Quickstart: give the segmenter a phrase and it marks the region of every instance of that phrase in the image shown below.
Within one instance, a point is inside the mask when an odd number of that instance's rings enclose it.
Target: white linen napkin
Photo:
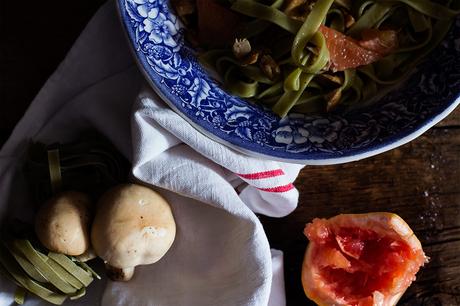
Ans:
[[[177,237],[171,249],[164,258],[154,265],[138,267],[133,279],[125,284],[107,281],[94,282],[83,299],[69,302],[69,305],[152,305],[159,306],[256,305],[285,306],[282,252],[271,250],[261,224],[254,212],[275,216],[285,216],[297,206],[298,193],[292,183],[302,166],[248,157],[213,141],[198,132],[169,108],[146,86],[141,74],[135,66],[112,1],[104,5],[90,22],[65,59],[41,90],[0,152],[0,215],[14,214],[26,219],[31,217],[25,182],[20,170],[28,142],[32,140],[48,143],[72,141],[81,131],[92,128],[106,136],[133,163],[133,176],[159,190],[171,204],[177,225]],[[0,306],[10,305],[15,287],[0,277]],[[26,306],[47,304],[34,298],[27,298]]]

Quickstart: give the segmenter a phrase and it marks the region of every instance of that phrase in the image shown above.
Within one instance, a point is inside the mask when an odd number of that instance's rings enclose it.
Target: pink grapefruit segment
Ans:
[[[375,62],[394,51],[398,42],[397,32],[390,30],[383,31],[375,30],[369,30],[364,32],[362,36],[362,40],[356,40],[340,32],[325,26],[320,26],[319,31],[324,35],[330,56],[330,68],[334,71],[342,71],[348,69],[356,68],[360,66],[367,65]]]
[[[427,260],[419,241],[408,225],[399,216],[389,213],[371,213],[365,214],[339,215],[330,219],[314,219],[312,223],[306,225],[304,232],[310,242],[306,252],[302,269],[302,282],[306,295],[320,305],[386,306],[395,305],[405,291],[415,279],[415,275]]]

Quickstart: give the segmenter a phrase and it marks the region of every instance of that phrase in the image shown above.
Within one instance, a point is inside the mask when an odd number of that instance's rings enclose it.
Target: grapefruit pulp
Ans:
[[[392,52],[396,48],[398,41],[397,32],[390,30],[383,31],[375,30],[368,30],[363,33],[363,39],[358,41],[340,32],[322,25],[319,30],[325,37],[327,47],[329,51],[331,68],[334,71],[343,71],[347,69],[355,68],[373,63],[379,60]]]
[[[416,273],[427,260],[420,242],[405,221],[397,215],[389,213],[371,213],[367,214],[355,214],[339,215],[329,219],[314,219],[312,223],[306,225],[304,232],[310,242],[306,251],[302,268],[302,283],[307,296],[320,305],[386,306],[395,305],[399,299],[415,278]]]

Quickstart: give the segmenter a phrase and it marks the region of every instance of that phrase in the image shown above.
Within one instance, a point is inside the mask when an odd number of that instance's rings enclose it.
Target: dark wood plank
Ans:
[[[314,167],[306,167],[295,182],[300,192],[299,208],[290,216],[279,219],[261,217],[273,248],[281,248],[285,253],[285,274],[288,305],[308,305],[307,300],[302,290],[300,279],[300,268],[307,242],[302,233],[305,223],[310,221],[315,217],[328,217],[341,213],[362,213],[374,211],[388,211],[397,213],[407,221],[419,237],[431,261],[421,272],[417,280],[399,303],[405,305],[460,305],[460,256],[458,256],[460,248],[460,129],[433,129],[415,141],[400,148],[369,159],[343,165]]]
[[[447,117],[435,126],[438,127],[442,127],[440,128],[449,127],[460,127],[460,108],[457,108]]]

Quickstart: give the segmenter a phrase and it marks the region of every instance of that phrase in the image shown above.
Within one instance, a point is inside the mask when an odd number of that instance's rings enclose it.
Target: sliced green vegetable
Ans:
[[[302,56],[305,48],[315,35],[323,21],[325,20],[328,11],[332,5],[334,1],[332,0],[318,0],[314,5],[310,13],[296,34],[294,40],[291,51],[292,58],[297,65],[301,66],[303,56]]]
[[[87,271],[76,264],[75,262],[65,255],[51,252],[49,254],[48,252],[48,257],[52,259],[62,267],[76,278],[86,287],[90,285],[93,280],[92,275],[91,277],[91,272],[87,272]]]
[[[236,76],[236,72],[235,67],[230,67],[232,68],[228,69],[224,76],[224,85],[227,90],[231,93],[241,97],[248,98],[254,97],[256,95],[258,86],[258,82],[254,81],[248,82],[242,81]]]
[[[55,193],[60,190],[62,183],[61,169],[60,162],[60,158],[59,149],[54,149],[52,150],[48,150],[48,157],[49,169],[50,181],[53,193]]]
[[[70,296],[71,301],[72,300],[75,300],[80,298],[84,296],[86,293],[86,288],[84,287],[80,289],[79,289],[75,295]]]
[[[330,27],[335,30],[342,32],[345,32],[345,19],[343,11],[337,8],[333,9],[328,10],[328,18],[332,19],[331,20],[330,23]]]
[[[418,33],[422,32],[430,28],[431,24],[424,15],[417,12],[413,9],[411,8],[407,8],[408,16],[412,27],[415,32]]]
[[[261,99],[261,98],[270,97],[281,93],[283,88],[283,82],[278,82],[273,85],[260,93],[256,98]]]
[[[47,283],[48,281],[36,268],[32,263],[29,262],[19,250],[18,251],[10,241],[9,243],[5,243],[5,245],[11,254],[24,271],[32,278],[38,282]]]
[[[101,278],[99,274],[93,270],[90,266],[83,262],[78,262],[78,266],[79,265],[89,273],[90,273],[96,278],[100,280]]]
[[[353,1],[339,0],[335,0],[334,2],[339,5],[345,8],[350,9],[351,9],[351,2]]]
[[[49,281],[52,284],[61,291],[66,294],[72,294],[76,292],[76,289],[73,287],[60,275],[43,259],[38,251],[36,251],[28,240],[15,240],[13,243],[16,248],[37,268],[40,273],[44,275]]]
[[[391,11],[394,5],[390,3],[379,3],[377,2],[368,9],[365,12],[348,31],[347,34],[348,35],[355,37],[362,33],[363,30],[367,29],[372,28]],[[365,4],[367,5],[367,1]]]
[[[25,301],[25,297],[27,292],[23,287],[18,286],[15,292],[14,299],[14,300],[16,304],[23,305]]]
[[[275,24],[289,32],[296,33],[300,27],[302,23],[298,21],[292,19],[279,10],[274,7],[264,5],[255,1],[247,0],[237,0],[232,4],[231,9],[242,14],[260,19],[261,20],[265,20]]]
[[[311,42],[315,44],[319,50],[318,54],[311,63],[307,65],[302,60],[301,65],[303,72],[312,74],[316,74],[322,69],[326,66],[330,58],[330,54],[328,49],[324,35],[319,31],[315,33],[314,32]]]
[[[295,106],[297,111],[307,109],[307,105],[299,108],[299,104],[311,104],[316,110],[321,104],[321,93],[326,101],[337,101],[347,107],[353,104],[364,105],[390,86],[405,80],[424,56],[440,43],[452,23],[460,12],[460,0],[325,0],[307,1],[309,5],[296,12],[285,10],[289,7],[284,0],[271,1],[265,0],[229,0],[231,10],[248,17],[242,37],[249,39],[254,46],[260,44],[261,52],[269,52],[280,70],[279,77],[268,79],[257,66],[241,68],[241,63],[227,50],[212,50],[205,53],[212,56],[214,69],[219,75],[218,80],[225,79],[224,86],[231,94],[271,107],[274,113],[284,117]],[[320,83],[320,92],[307,92],[303,99],[304,92],[317,75],[328,73],[338,76],[334,62],[335,56],[341,60],[353,62],[353,74],[361,74],[355,79],[351,78],[347,85],[339,89],[327,83]],[[337,40],[337,47],[331,37],[326,37],[319,31],[322,27],[332,28],[349,37]],[[397,36],[397,42],[389,41],[387,46],[384,37],[372,37],[380,31],[394,31]],[[369,56],[370,64],[363,66],[367,60],[357,58],[367,57],[365,50],[360,51],[359,46],[379,55]],[[351,38],[355,38],[356,48],[346,45],[352,42]],[[327,97],[333,93],[332,98]]]
[[[302,73],[302,72],[301,68],[296,68],[286,77],[283,84],[284,85],[283,87],[284,91],[298,91],[300,88],[300,77]]]
[[[299,90],[295,91],[285,91],[284,93],[278,101],[272,108],[273,112],[277,114],[281,117],[284,117],[288,112],[297,102],[315,75],[311,74],[307,74],[303,73],[299,78],[300,82]]]
[[[81,282],[73,275],[66,270],[60,265],[57,262],[50,258],[48,258],[46,262],[50,265],[50,267],[54,269],[57,273],[71,285],[76,289],[81,289],[85,285]]]
[[[260,69],[260,68],[252,66],[247,66],[245,67],[241,67],[240,70],[245,76],[260,83],[272,85],[274,82],[267,77]]]
[[[443,20],[447,20],[455,18],[459,13],[460,15],[460,10],[456,11],[444,5],[435,2],[430,0],[397,0],[397,1],[405,4],[411,7],[415,10],[423,14],[436,19]],[[385,2],[392,4],[396,1],[393,0],[379,0]]]
[[[17,283],[32,293],[47,301],[56,305],[60,305],[66,300],[67,296],[53,291],[43,286],[39,283],[31,279],[22,269],[11,254],[4,247],[0,245],[0,263],[3,267],[11,276]]]

